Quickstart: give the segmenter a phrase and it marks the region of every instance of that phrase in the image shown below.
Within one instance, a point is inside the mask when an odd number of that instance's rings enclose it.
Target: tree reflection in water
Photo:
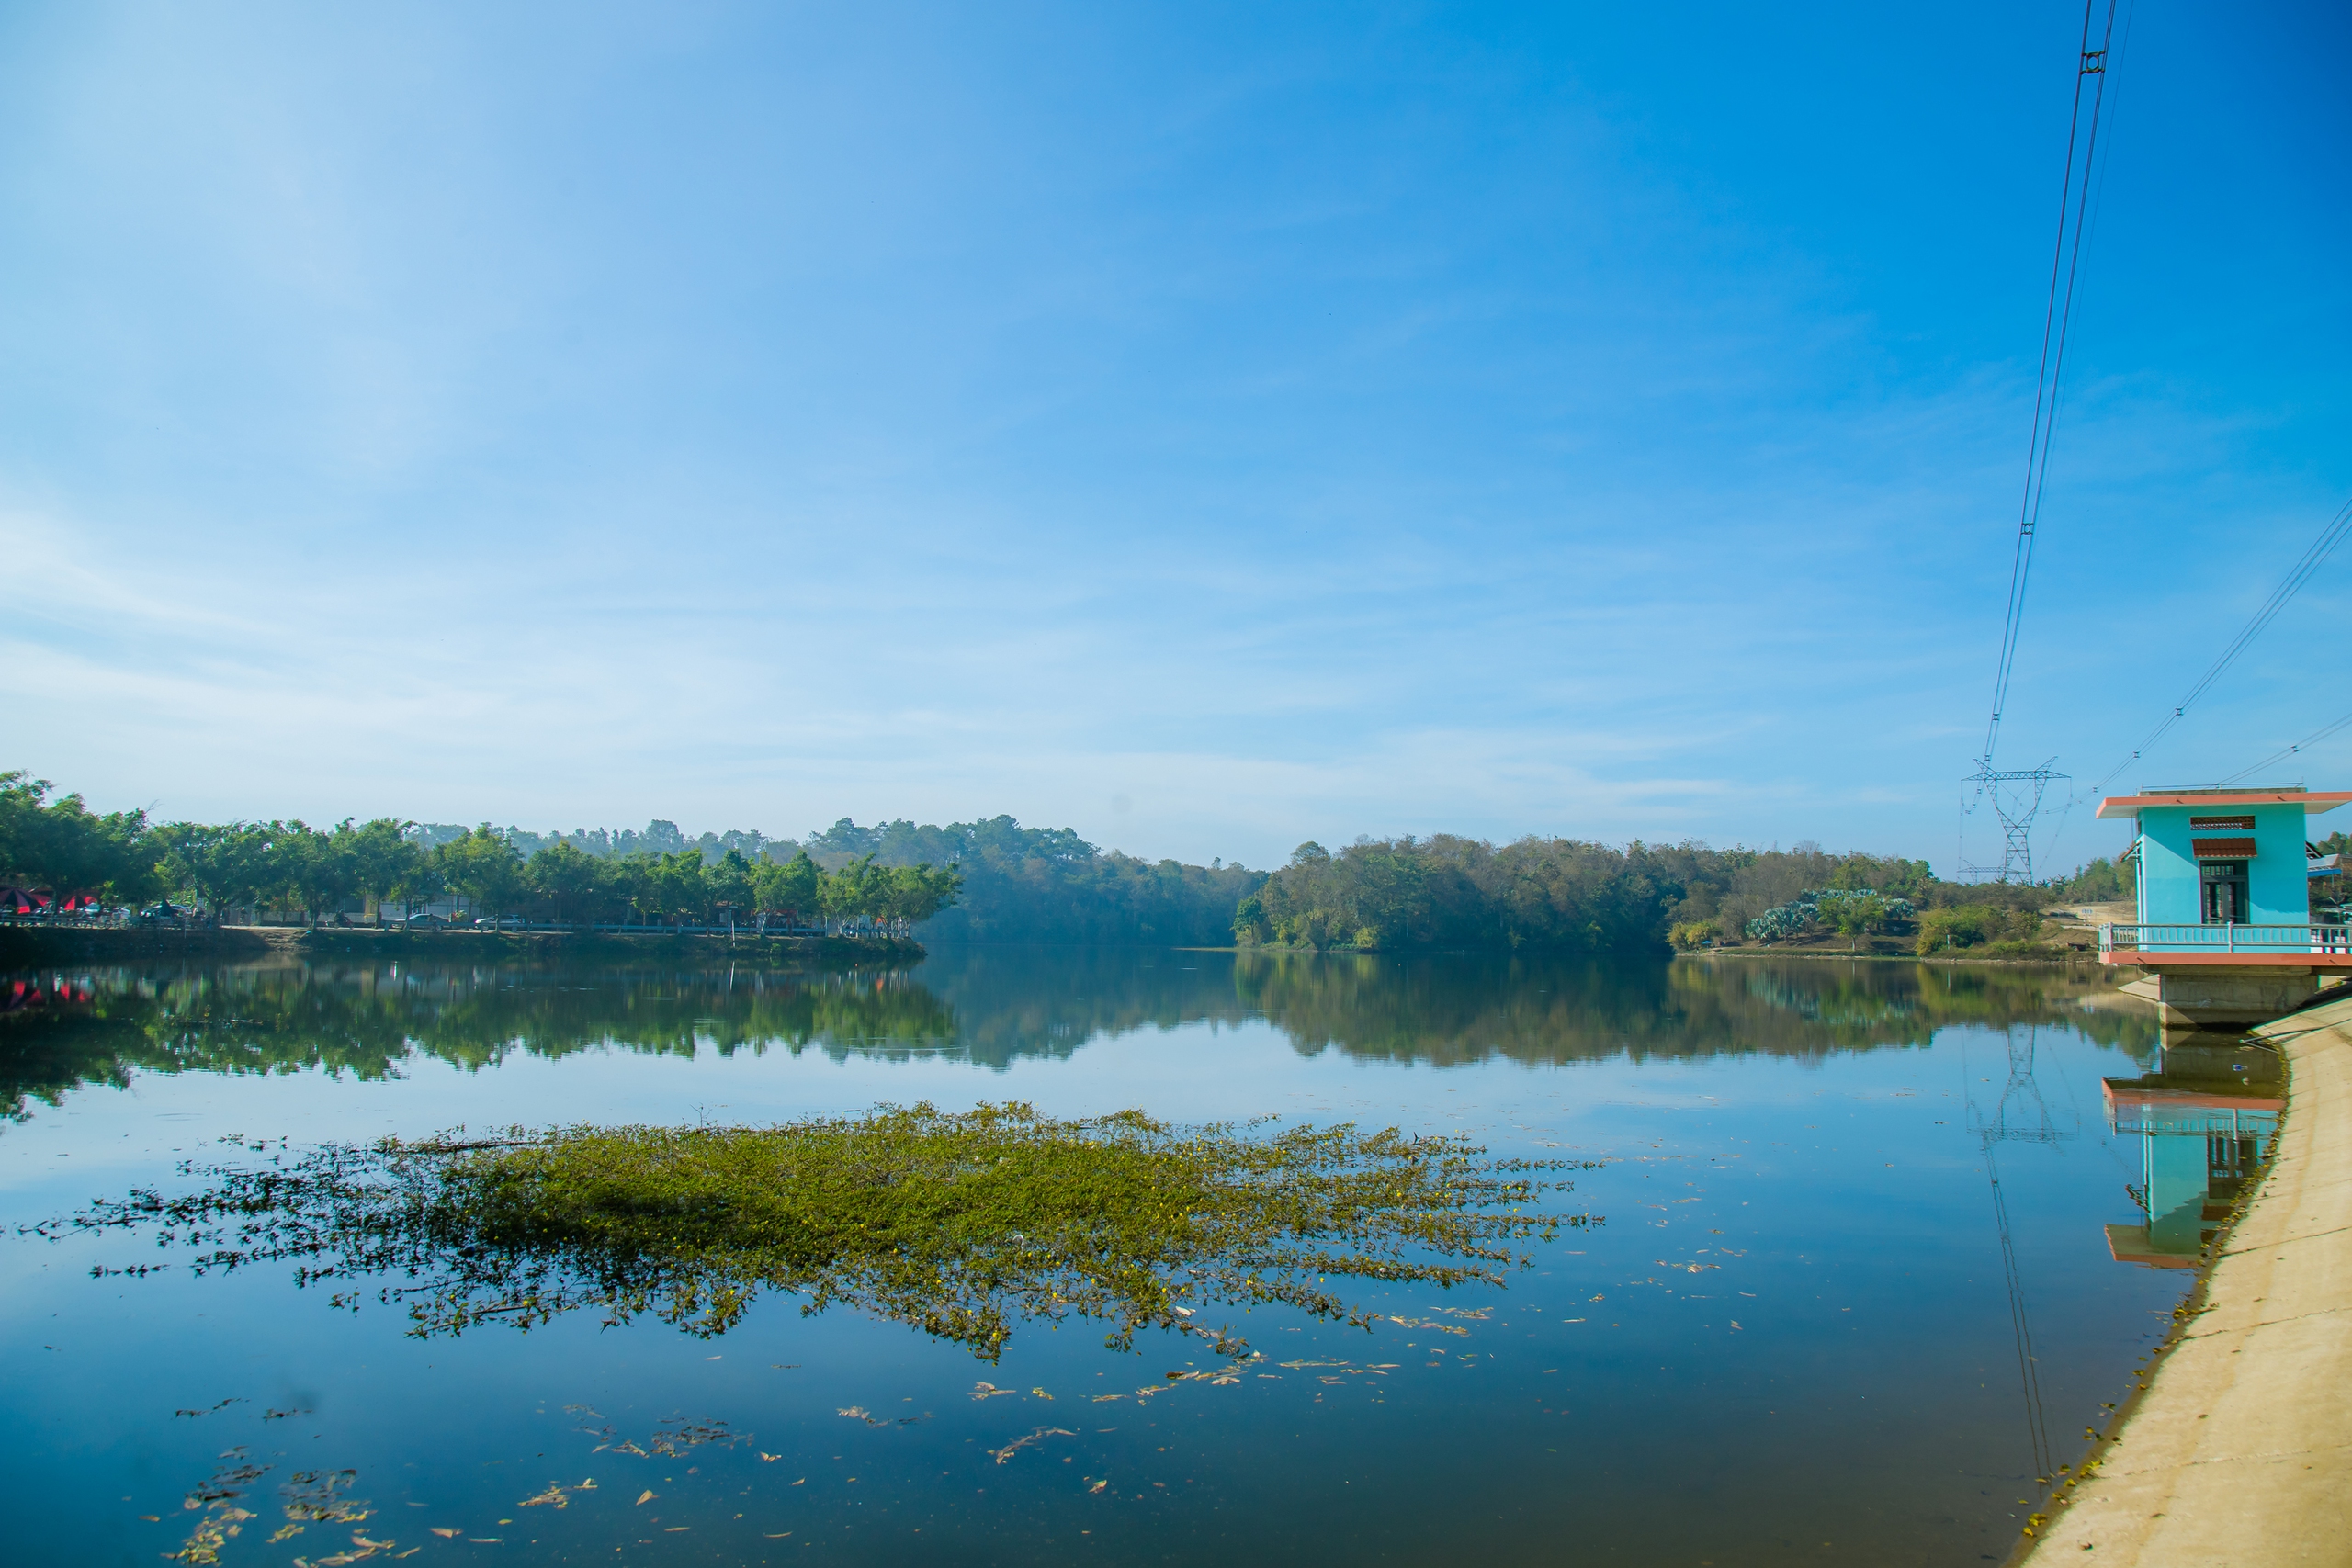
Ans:
[[[1243,955],[1235,969],[1237,987],[1304,1053],[1334,1047],[1353,1055],[1453,1065],[1498,1056],[1528,1063],[1560,1063],[1628,1055],[1637,1060],[1751,1054],[1815,1057],[1834,1051],[1926,1046],[1939,1029],[1964,1023],[1997,1027],[2062,1019],[2091,1038],[2145,1058],[2157,1043],[2157,1026],[2149,1012],[2085,1006],[2113,989],[2106,976],[2062,968],[1736,958],[1647,963],[1594,960],[1419,958],[1268,953]]]
[[[135,1071],[243,1073],[311,1070],[381,1078],[415,1055],[471,1071],[519,1053],[555,1058],[598,1048],[672,1055],[778,1051],[891,1059],[942,1053],[999,1069],[1028,1056],[1065,1057],[1102,1034],[1265,1020],[1302,1052],[1453,1065],[1498,1056],[1530,1063],[1751,1054],[1788,1055],[1925,1045],[1941,1027],[2064,1021],[2092,1039],[2152,1062],[2159,1034],[2153,1016],[2089,1005],[2111,989],[2104,976],[2057,968],[1741,958],[1671,962],[978,947],[944,950],[915,969],[816,973],[340,964],[243,968],[123,967],[0,981],[0,1108],[21,1120],[31,1100],[53,1103],[80,1085],[124,1085]]]

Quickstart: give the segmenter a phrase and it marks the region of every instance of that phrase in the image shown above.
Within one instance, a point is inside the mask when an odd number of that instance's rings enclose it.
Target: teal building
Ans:
[[[2142,1224],[2107,1225],[2109,1250],[2118,1260],[2161,1268],[2193,1268],[2272,1145],[2284,1107],[2284,1087],[2278,1053],[2243,1042],[2205,1035],[2163,1046],[2155,1069],[2134,1080],[2107,1079],[2102,1086],[2109,1129],[2120,1137],[2136,1137],[2141,1145],[2141,1180],[2128,1189],[2143,1213]]]
[[[2167,1023],[2193,1027],[2241,1025],[2272,1019],[2310,998],[2323,973],[2352,970],[2352,947],[2342,926],[2312,922],[2309,818],[2352,800],[2352,792],[2313,792],[2296,784],[2154,789],[2101,802],[2099,818],[2134,819],[2139,834],[2130,853],[2137,862],[2136,923],[2101,928],[2101,962],[2146,970],[2143,979],[2125,988],[2157,1001]]]
[[[2309,920],[2306,834],[2309,796],[2300,799],[2222,804],[2146,805],[2139,812],[2137,916],[2142,926],[2223,924],[2299,926]]]

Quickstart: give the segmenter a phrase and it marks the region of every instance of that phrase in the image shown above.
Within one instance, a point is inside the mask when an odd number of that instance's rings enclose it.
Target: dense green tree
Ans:
[[[584,852],[571,842],[560,840],[541,850],[527,862],[527,878],[531,891],[547,903],[552,918],[558,920],[578,919],[592,912],[602,896],[610,892],[612,881],[603,862]]]
[[[653,919],[673,923],[699,921],[707,911],[709,897],[704,876],[704,862],[698,850],[691,849],[634,858],[637,869],[633,897],[637,908]]]
[[[184,822],[166,825],[155,834],[163,848],[160,864],[164,880],[171,888],[191,893],[216,915],[228,908],[258,905],[276,876],[270,862],[276,836],[272,825],[237,822],[216,826]]]
[[[1234,910],[1237,940],[1299,946],[1506,949],[1527,945],[1575,952],[1659,951],[1677,931],[1685,947],[1730,931],[1807,889],[1836,887],[1876,896],[1837,902],[1857,911],[1849,919],[1884,919],[1890,898],[2038,911],[2048,897],[2037,889],[1935,883],[1923,862],[1861,855],[1830,856],[1810,843],[1787,851],[1715,850],[1701,844],[1611,846],[1564,839],[1525,839],[1501,846],[1447,834],[1422,839],[1364,840],[1334,852],[1309,842]]]
[[[1236,908],[1232,928],[1237,944],[1246,947],[1264,942],[1272,936],[1272,924],[1266,911],[1264,900],[1261,894],[1252,893],[1240,900]]]
[[[2108,903],[2126,901],[2134,897],[2136,862],[2127,857],[2117,863],[2103,857],[2095,859],[2067,877],[2056,879],[2046,886],[2054,900],[2065,903]]]
[[[350,832],[348,843],[357,890],[381,900],[391,900],[414,882],[425,860],[423,850],[404,835],[414,824],[390,818],[373,819],[353,829],[347,818],[343,827]]]
[[[838,868],[867,853],[882,867],[953,867],[961,876],[956,897],[924,926],[925,941],[1217,945],[1231,940],[1236,902],[1263,883],[1265,874],[1237,865],[1189,866],[1166,858],[1156,862],[1099,849],[1069,829],[1032,829],[1003,816],[970,822],[921,826],[903,820],[862,828],[846,818],[807,839],[804,849],[822,865]]]
[[[902,931],[920,925],[932,940],[1420,949],[1544,947],[1578,952],[1662,950],[1675,931],[1687,942],[1744,931],[1747,921],[1811,889],[1906,898],[1921,910],[1983,909],[1939,929],[1944,941],[2020,941],[2049,902],[2129,897],[2132,865],[2100,861],[2046,886],[1939,883],[1919,860],[1829,852],[1810,842],[1784,851],[1529,838],[1502,845],[1452,835],[1359,841],[1335,851],[1306,842],[1272,875],[1218,862],[1204,867],[1102,851],[1069,829],[1028,829],[1008,816],[936,827],[899,820],[863,828],[845,818],[797,845],[739,830],[688,839],[673,824],[656,820],[644,832],[538,834],[481,824],[469,830],[383,818],[321,832],[300,822],[148,825],[139,812],[99,816],[21,773],[0,774],[0,870],[62,891],[99,891],[122,900],[155,888],[191,892],[213,909],[297,907],[316,918],[361,892],[413,905],[453,892],[490,915],[522,911],[562,921],[709,921],[717,908]]]
[[[881,913],[891,929],[902,932],[934,917],[942,909],[954,902],[964,881],[957,868],[925,866],[890,868]]]
[[[430,903],[448,891],[442,863],[435,857],[420,851],[413,860],[400,869],[389,893],[402,905],[404,913],[413,913],[418,905]]]
[[[829,919],[842,923],[854,923],[876,913],[887,889],[888,873],[874,866],[874,856],[870,852],[827,874],[819,891],[819,906]]]
[[[441,845],[432,853],[435,868],[447,889],[467,898],[477,911],[493,917],[510,912],[526,892],[521,860],[506,839],[485,822],[461,839]]]
[[[662,853],[659,877],[665,905],[680,923],[704,923],[711,917],[714,897],[707,873],[708,867],[698,849],[688,849]]]
[[[155,836],[160,847],[159,872],[174,897],[193,899],[201,907],[216,910],[227,902],[233,885],[240,880],[233,866],[231,844],[240,824],[211,825],[175,821],[157,829]]]
[[[1857,952],[1860,936],[1883,931],[1889,920],[1889,902],[1883,897],[1872,892],[1865,897],[1838,899],[1828,906],[1829,919],[1838,933],[1848,937]]]
[[[714,912],[723,909],[732,911],[739,919],[755,912],[756,903],[752,869],[739,850],[729,847],[718,860],[705,868],[704,880],[710,907]]]
[[[819,889],[824,874],[804,849],[781,864],[766,855],[753,874],[755,908],[762,913],[814,918],[820,911]]]
[[[311,829],[298,820],[288,824],[277,841],[285,884],[302,907],[306,919],[314,925],[322,913],[335,909],[362,889],[351,821],[347,819],[331,833]]]
[[[143,812],[92,814],[77,793],[49,800],[53,785],[19,771],[0,773],[0,874],[21,876],[64,897],[96,894],[115,904],[142,899],[154,890],[156,856]]]

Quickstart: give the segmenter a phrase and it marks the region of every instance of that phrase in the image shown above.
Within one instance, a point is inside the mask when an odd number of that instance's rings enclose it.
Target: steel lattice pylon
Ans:
[[[1996,879],[2004,882],[2019,881],[2030,884],[2033,881],[2030,836],[2049,784],[2070,776],[2055,771],[2049,762],[2031,770],[1996,770],[1989,757],[1981,761],[1979,770],[1962,782],[1976,784],[1980,794],[1989,798],[2004,831],[2004,851]],[[2005,797],[2002,788],[2009,785],[2009,794]],[[1966,867],[1970,870],[1988,870],[1992,868]]]
[[[1970,1094],[1967,1110],[1970,1122],[1979,1138],[1989,1183],[2002,1258],[2037,1484],[2046,1489],[2053,1473],[2054,1450],[2050,1435],[2022,1278],[1996,1156],[1997,1145],[2007,1141],[2055,1146],[2073,1135],[2057,1129],[2035,1079],[2038,1030],[2029,1027],[2021,1040],[2015,1029],[2007,1032],[2007,1075],[2000,1100],[1988,1122]],[[2014,1126],[2009,1116],[2013,1105],[2024,1113]]]

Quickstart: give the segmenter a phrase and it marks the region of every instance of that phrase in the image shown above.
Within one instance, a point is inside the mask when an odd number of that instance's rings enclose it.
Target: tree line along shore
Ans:
[[[1217,860],[1206,867],[1103,851],[1069,829],[1026,828],[1008,816],[942,826],[899,821],[861,827],[847,818],[797,840],[738,830],[690,840],[666,821],[639,832],[540,834],[483,823],[469,829],[384,818],[315,828],[300,821],[151,822],[142,812],[93,813],[81,798],[18,772],[0,774],[0,885],[26,903],[87,898],[121,908],[163,898],[275,919],[322,919],[356,905],[397,910],[458,898],[474,914],[560,923],[684,925],[776,918],[833,929],[921,930],[926,941],[1098,942],[1368,951],[1537,949],[1600,953],[1896,942],[1924,952],[2040,953],[2044,909],[2131,897],[2131,864],[2097,860],[2067,877],[2035,885],[1946,883],[1923,861],[1798,845],[1790,850],[1528,838],[1502,844],[1451,834],[1360,840],[1332,852],[1309,841],[1271,872]]]
[[[0,774],[0,857],[20,889],[36,881],[68,902],[89,897],[121,907],[175,896],[205,908],[317,922],[358,903],[377,916],[458,899],[476,917],[530,916],[557,924],[703,925],[724,919],[902,933],[953,902],[963,877],[953,866],[881,866],[869,853],[827,869],[801,850],[783,860],[763,852],[755,863],[732,847],[712,862],[697,848],[596,857],[563,841],[527,855],[489,824],[427,846],[409,823],[389,818],[319,829],[300,821],[147,824],[141,813],[92,814],[73,795],[50,802],[44,782]]]

